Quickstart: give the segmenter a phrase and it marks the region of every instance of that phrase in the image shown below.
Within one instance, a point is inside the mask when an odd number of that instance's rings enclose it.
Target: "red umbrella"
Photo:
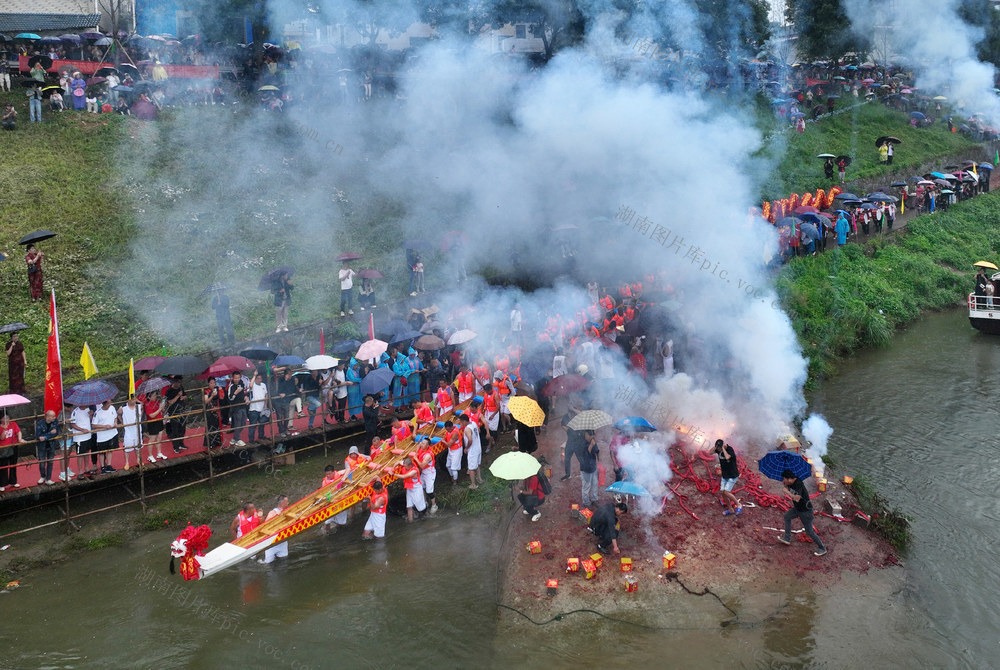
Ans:
[[[793,210],[795,214],[815,213],[813,214],[819,213],[819,209],[813,206],[805,205],[801,205]]]
[[[235,355],[222,357],[213,363],[201,374],[197,376],[197,379],[206,379],[220,377],[241,371],[256,371],[256,366],[252,361],[242,356]]]
[[[577,374],[565,374],[558,377],[547,383],[542,390],[542,394],[546,396],[561,396],[570,394],[587,388],[592,383],[589,379]]]
[[[357,260],[362,258],[362,254],[352,253],[344,253],[336,257],[336,261],[348,261]]]
[[[357,272],[357,277],[364,279],[376,279],[383,278],[386,276],[379,271],[374,269],[364,269]]]
[[[134,363],[134,371],[152,371],[166,358],[162,356],[150,356],[142,358]]]

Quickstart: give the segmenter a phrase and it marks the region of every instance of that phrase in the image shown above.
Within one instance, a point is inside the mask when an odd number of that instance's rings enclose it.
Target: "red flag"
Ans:
[[[61,359],[58,329],[58,324],[54,291],[52,289],[50,304],[50,324],[48,342],[47,362],[45,378],[45,391],[44,404],[45,410],[60,413],[63,408],[63,401],[61,367]]]
[[[320,353],[321,355],[325,354],[325,342],[324,331],[321,327],[320,336]]]
[[[373,314],[369,313],[369,340],[375,339],[374,323],[373,318]]]

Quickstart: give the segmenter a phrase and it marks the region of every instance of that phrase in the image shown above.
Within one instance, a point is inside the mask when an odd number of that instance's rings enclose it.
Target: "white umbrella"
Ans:
[[[308,370],[324,370],[336,367],[338,364],[338,359],[328,355],[316,355],[306,358],[305,365]]]
[[[478,333],[470,329],[465,329],[457,331],[451,335],[447,342],[448,345],[461,345],[478,337]]]

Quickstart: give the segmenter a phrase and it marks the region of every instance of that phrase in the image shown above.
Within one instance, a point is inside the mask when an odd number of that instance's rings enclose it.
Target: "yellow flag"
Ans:
[[[135,386],[134,363],[134,359],[130,359],[129,374],[129,396],[135,395]]]
[[[85,342],[83,348],[80,360],[80,363],[83,368],[85,379],[88,379],[99,372],[95,361],[87,342]]]

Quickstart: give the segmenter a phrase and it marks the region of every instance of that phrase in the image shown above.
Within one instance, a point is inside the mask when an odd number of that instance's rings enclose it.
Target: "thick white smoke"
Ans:
[[[823,469],[822,457],[827,453],[827,447],[829,439],[833,432],[833,429],[822,415],[816,414],[811,414],[802,425],[802,435],[808,443],[805,455],[812,460],[814,466],[818,469]]]

